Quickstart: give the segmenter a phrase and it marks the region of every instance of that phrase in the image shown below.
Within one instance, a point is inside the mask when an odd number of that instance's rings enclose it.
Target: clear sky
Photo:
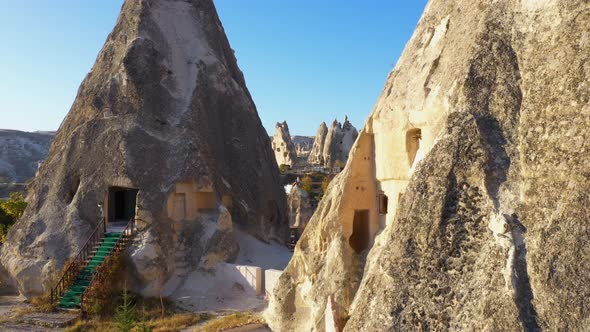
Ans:
[[[256,105],[265,128],[272,135],[276,121],[287,120],[292,135],[314,135],[321,121],[331,122],[336,117],[341,121],[346,113],[354,125],[360,129],[381,91],[387,75],[394,65],[411,35],[426,3],[426,0],[215,0],[218,12]],[[90,69],[109,32],[113,28],[123,0],[0,0],[0,128],[27,130],[56,130],[72,104],[81,81]]]

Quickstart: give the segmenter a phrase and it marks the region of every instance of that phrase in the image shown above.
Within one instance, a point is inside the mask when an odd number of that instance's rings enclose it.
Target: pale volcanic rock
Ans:
[[[314,142],[312,148],[308,157],[308,162],[311,164],[318,164],[323,165],[324,163],[323,152],[327,134],[328,133],[328,129],[325,122],[322,122],[320,126],[314,139]]]
[[[324,166],[330,168],[337,166],[343,167],[348,160],[350,151],[358,135],[357,129],[349,122],[346,116],[343,125],[336,120],[335,119],[332,123],[326,135],[326,139],[324,144],[323,153]]]
[[[590,323],[590,246],[590,209],[589,138],[590,118],[590,34],[590,4],[586,1],[430,1],[395,69],[390,73],[383,91],[351,151],[347,166],[332,182],[297,245],[293,258],[278,281],[265,316],[274,331],[325,331],[325,310],[330,297],[333,318],[348,331],[585,331]]]
[[[135,276],[134,290],[154,297],[200,263],[210,266],[214,261],[231,260],[239,254],[234,228],[239,228],[260,239],[284,241],[288,229],[285,192],[279,185],[278,170],[266,134],[211,0],[166,1],[162,0],[124,1],[119,18],[91,70],[80,87],[74,104],[60,127],[47,157],[29,189],[28,206],[23,217],[11,229],[0,254],[4,275],[24,295],[31,296],[46,291],[43,286],[68,258],[76,254],[102,217],[118,219],[107,206],[116,206],[112,199],[125,204],[126,212],[135,215],[138,233],[132,246],[129,270]]]
[[[272,140],[272,146],[275,156],[276,161],[279,166],[282,165],[295,166],[297,158],[297,151],[291,139],[289,129],[286,121],[280,123],[276,123],[275,128],[275,134]]]

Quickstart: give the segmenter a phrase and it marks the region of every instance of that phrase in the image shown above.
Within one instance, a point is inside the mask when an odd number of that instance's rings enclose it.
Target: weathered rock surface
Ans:
[[[272,140],[272,146],[277,164],[282,165],[294,166],[296,162],[297,158],[297,151],[291,137],[288,126],[286,121],[280,123],[276,123],[275,128],[275,133]]]
[[[293,184],[290,191],[287,195],[287,200],[289,224],[290,228],[296,228],[300,234],[302,233],[313,214],[313,209],[309,195],[302,187],[301,183],[298,181]]]
[[[324,331],[326,305],[331,298],[334,318],[348,331],[585,331],[590,323],[590,246],[590,210],[589,136],[590,120],[590,4],[586,1],[430,1],[400,60],[388,78],[382,94],[353,148],[347,166],[333,181],[297,245],[294,256],[279,281],[266,314],[273,331]]]
[[[293,135],[291,138],[294,145],[295,145],[297,156],[302,158],[307,159],[312,149],[314,142],[314,137]]]
[[[321,165],[325,167],[331,168],[336,166],[343,167],[347,162],[351,148],[358,135],[357,129],[349,122],[346,116],[343,125],[335,119],[332,123],[329,130],[324,122],[322,122],[315,138],[313,147],[308,158],[309,164]]]
[[[51,142],[55,135],[55,132],[25,132],[13,130],[5,130],[0,129],[0,182],[7,182],[24,183],[35,175],[39,163],[46,158]]]
[[[138,232],[131,251],[131,270],[138,281],[133,287],[147,295],[159,295],[196,264],[210,264],[208,259],[228,259],[236,255],[232,227],[238,227],[263,240],[276,239],[284,240],[288,228],[285,192],[279,185],[278,170],[266,135],[211,0],[168,1],[162,0],[125,1],[115,27],[98,56],[96,63],[82,84],[72,108],[61,126],[44,162],[29,189],[29,205],[22,218],[11,229],[1,252],[1,263],[18,290],[28,296],[42,292],[42,286],[64,262],[78,251],[103,215],[110,221],[135,215]],[[125,207],[124,216],[118,218],[116,210],[119,203]]]
[[[314,139],[314,142],[312,148],[308,157],[308,162],[311,164],[316,164],[323,165],[324,161],[323,154],[325,142],[328,130],[326,123],[322,122],[320,126]]]
[[[332,123],[327,133],[323,152],[324,166],[330,168],[335,167],[343,167],[348,160],[350,151],[358,135],[357,129],[349,122],[347,116],[341,125],[336,119]]]

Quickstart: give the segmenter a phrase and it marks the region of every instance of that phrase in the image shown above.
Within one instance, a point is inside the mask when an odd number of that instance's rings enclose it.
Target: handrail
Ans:
[[[117,241],[113,248],[109,253],[109,257],[116,257],[125,250],[127,245],[135,234],[135,218],[131,218],[122,233],[121,237]],[[92,288],[93,283],[104,278],[104,276],[109,270],[109,265],[106,264],[110,262],[110,260],[104,260],[106,261],[97,268],[95,273],[91,277],[90,282],[88,286],[81,295],[80,302],[81,315],[84,317],[86,313],[85,302],[87,296],[88,291]]]
[[[69,263],[55,287],[51,288],[50,299],[50,303],[57,302],[62,295],[68,290],[72,283],[72,282],[78,275],[83,268],[88,257],[96,243],[101,240],[102,236],[106,231],[106,221],[103,217],[101,221],[96,227],[92,233],[78,253]]]

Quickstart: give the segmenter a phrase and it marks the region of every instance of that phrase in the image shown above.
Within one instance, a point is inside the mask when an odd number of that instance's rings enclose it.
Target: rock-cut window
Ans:
[[[409,166],[411,167],[414,163],[417,152],[420,146],[420,141],[422,137],[421,129],[417,128],[413,128],[406,132],[406,148]]]
[[[387,214],[388,212],[388,197],[382,192],[380,192],[378,196],[378,202],[379,214]]]

